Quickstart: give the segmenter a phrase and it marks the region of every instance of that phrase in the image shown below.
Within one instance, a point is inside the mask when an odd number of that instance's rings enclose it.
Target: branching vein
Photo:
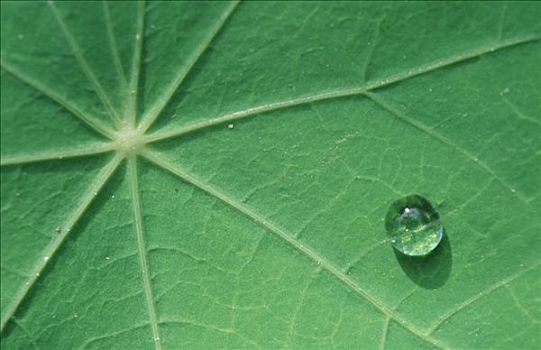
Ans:
[[[197,178],[179,166],[175,165],[164,159],[157,153],[148,149],[144,149],[141,153],[141,155],[160,167],[199,189],[220,200],[262,226],[271,232],[310,259],[316,264],[327,271],[340,281],[350,288],[361,297],[365,299],[386,315],[420,338],[439,348],[444,348],[438,341],[428,336],[414,326],[408,323],[392,309],[388,307],[382,302],[374,297],[366,290],[357,284],[355,280],[345,273],[336,265],[313,249],[300,241],[283,229],[271,222],[263,216],[244,204],[231,197],[227,194]]]
[[[3,331],[6,324],[15,313],[35,283],[46,266],[54,257],[56,253],[74,226],[86,211],[89,206],[117,168],[123,158],[117,155],[98,173],[95,181],[82,197],[74,212],[70,216],[66,222],[61,226],[61,230],[58,234],[49,244],[38,258],[29,275],[24,283],[15,294],[12,298],[10,303],[5,308],[1,318],[1,326],[0,330]]]
[[[439,60],[377,80],[370,81],[360,86],[308,95],[286,100],[269,103],[226,114],[221,116],[208,118],[199,122],[181,126],[174,129],[159,131],[148,135],[145,140],[152,142],[178,136],[228,122],[264,113],[325,100],[363,94],[370,91],[387,86],[446,67],[477,57],[513,46],[539,41],[541,36],[537,35],[530,35],[501,41],[495,44],[484,45],[476,49],[449,56],[449,57]]]
[[[523,203],[527,204],[527,199],[519,192],[514,189],[508,182],[498,175],[484,162],[479,159],[474,155],[459,145],[453,142],[446,137],[440,134],[435,130],[416,120],[405,115],[380,96],[373,93],[364,94],[381,107],[391,113],[395,117],[404,122],[418,129],[460,153],[481,168],[504,186],[517,195],[517,196]]]
[[[537,268],[541,265],[541,262],[538,262],[530,267],[522,270],[508,277],[493,285],[487,289],[477,294],[466,300],[453,309],[439,317],[429,330],[428,334],[431,335],[438,329],[448,320],[453,316],[470,305],[483,297],[488,295],[494,291],[511,283],[512,281]]]
[[[161,345],[157,320],[151,284],[149,268],[146,255],[147,254],[143,232],[140,198],[139,197],[137,167],[136,159],[133,155],[128,158],[128,174],[132,199],[134,214],[136,234],[144,288],[147,304],[147,310],[149,315],[149,319],[152,331],[154,343],[157,350],[161,349]]]
[[[380,341],[380,345],[379,349],[382,350],[386,349],[385,348],[386,341],[389,327],[390,322],[390,318],[388,317],[386,317],[383,324],[382,333]]]

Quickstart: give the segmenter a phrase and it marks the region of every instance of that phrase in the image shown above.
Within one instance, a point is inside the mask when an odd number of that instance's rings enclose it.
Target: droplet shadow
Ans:
[[[396,257],[402,269],[411,280],[422,288],[429,289],[436,289],[444,285],[449,278],[452,267],[452,251],[450,241],[445,230],[442,240],[436,249],[427,256],[419,257],[414,257],[405,255],[393,249]]]

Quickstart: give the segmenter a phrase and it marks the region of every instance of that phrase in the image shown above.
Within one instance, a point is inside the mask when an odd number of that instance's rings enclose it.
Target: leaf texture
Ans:
[[[2,2],[2,201],[1,268],[2,348],[109,348],[113,349],[240,348],[538,348],[540,344],[540,247],[541,171],[541,81],[538,67],[541,56],[541,5],[531,2],[416,3],[194,2]],[[382,222],[389,205],[399,197],[418,192],[433,201],[442,216],[446,238],[433,255],[421,260],[398,256],[386,241]]]

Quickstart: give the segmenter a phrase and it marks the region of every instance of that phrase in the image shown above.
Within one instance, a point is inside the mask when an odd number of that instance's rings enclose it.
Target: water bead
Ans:
[[[442,240],[443,234],[443,227],[440,220],[439,214],[429,201],[420,195],[410,195],[399,199],[392,203],[385,218],[385,226],[388,238],[395,249],[404,254],[410,256],[425,256],[434,250]]]

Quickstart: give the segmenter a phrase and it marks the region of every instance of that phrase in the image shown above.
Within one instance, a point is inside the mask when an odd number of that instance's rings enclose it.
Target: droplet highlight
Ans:
[[[420,195],[410,195],[394,201],[389,209],[385,218],[385,226],[388,238],[395,249],[404,254],[410,256],[425,256],[434,250],[442,240],[443,234],[443,227],[440,220],[439,214],[430,202]]]

